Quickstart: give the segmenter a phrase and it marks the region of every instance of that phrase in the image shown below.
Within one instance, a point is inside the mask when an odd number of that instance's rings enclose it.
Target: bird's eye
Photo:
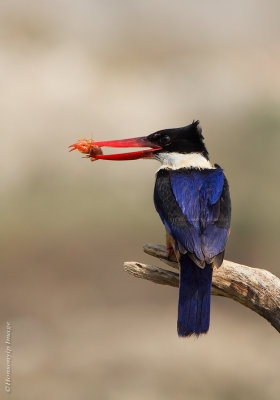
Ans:
[[[168,135],[164,135],[166,136],[163,136],[160,140],[161,145],[166,146],[170,144],[171,142],[171,140],[169,136]]]

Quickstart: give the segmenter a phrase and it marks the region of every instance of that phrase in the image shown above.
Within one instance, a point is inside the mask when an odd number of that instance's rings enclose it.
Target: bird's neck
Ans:
[[[156,158],[163,164],[158,170],[165,169],[171,169],[175,170],[183,168],[209,169],[215,168],[206,157],[205,157],[200,153],[190,153],[186,154],[173,152],[158,153]]]

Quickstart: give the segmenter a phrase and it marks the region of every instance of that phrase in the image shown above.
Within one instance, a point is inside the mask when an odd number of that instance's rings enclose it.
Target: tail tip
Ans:
[[[177,325],[177,330],[178,336],[183,338],[188,337],[192,337],[190,336],[197,337],[197,338],[202,335],[207,334],[208,330],[209,330],[209,326],[205,329],[186,330],[179,322]]]

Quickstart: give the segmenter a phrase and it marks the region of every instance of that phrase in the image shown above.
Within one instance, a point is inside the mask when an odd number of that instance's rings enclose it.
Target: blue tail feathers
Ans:
[[[186,254],[181,256],[179,300],[178,309],[178,320],[177,325],[178,335],[183,337],[190,336],[194,334],[197,335],[208,332],[210,320],[210,306],[212,277],[212,267],[206,264],[204,269],[199,268]]]

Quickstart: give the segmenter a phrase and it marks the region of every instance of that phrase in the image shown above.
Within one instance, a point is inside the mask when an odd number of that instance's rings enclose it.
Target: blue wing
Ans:
[[[183,169],[175,171],[165,170],[161,170],[156,183],[154,200],[156,207],[166,228],[173,238],[199,261],[211,263],[215,257],[224,251],[228,235],[230,223],[230,201],[228,185],[222,169],[218,168],[217,169],[199,170],[191,170]]]

